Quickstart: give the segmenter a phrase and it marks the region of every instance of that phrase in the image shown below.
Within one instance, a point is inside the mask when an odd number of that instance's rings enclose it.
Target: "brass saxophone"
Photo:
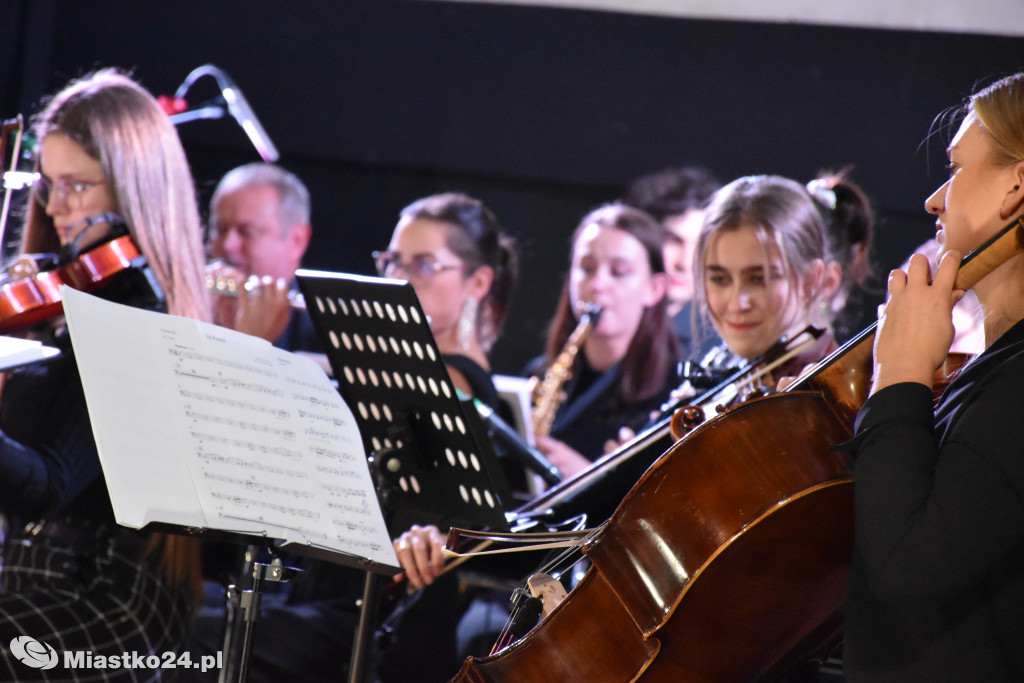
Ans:
[[[534,376],[530,385],[532,405],[531,412],[531,419],[534,436],[545,436],[549,433],[559,407],[565,398],[564,386],[572,376],[574,361],[586,338],[597,323],[601,310],[600,304],[585,303],[577,325],[562,350],[547,370],[542,379]]]

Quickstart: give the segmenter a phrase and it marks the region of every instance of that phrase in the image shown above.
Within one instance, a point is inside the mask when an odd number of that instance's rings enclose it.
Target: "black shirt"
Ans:
[[[868,399],[857,420],[855,476],[856,543],[849,588],[844,638],[844,661],[848,681],[1024,681],[1024,650],[1021,631],[1024,626],[1024,423],[1019,396],[1024,383],[1024,322],[1019,322],[978,357],[946,388],[933,415],[931,390],[923,385],[908,382],[887,387]]]

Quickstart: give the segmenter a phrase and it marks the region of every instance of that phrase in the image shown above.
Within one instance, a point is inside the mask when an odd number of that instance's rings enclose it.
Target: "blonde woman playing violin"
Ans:
[[[0,591],[0,679],[13,682],[43,675],[19,662],[5,644],[25,635],[42,639],[58,653],[86,649],[97,657],[120,658],[125,651],[155,656],[182,649],[186,625],[200,577],[198,544],[189,539],[131,530],[115,524],[73,352],[66,330],[60,324],[49,329],[49,343],[61,349],[63,356],[49,363],[15,370],[5,384],[0,410],[0,508],[10,526],[4,544]],[[153,97],[131,79],[113,70],[103,70],[73,82],[54,96],[35,120],[40,178],[34,187],[21,246],[21,253],[56,252],[62,248],[84,251],[111,239],[112,221],[92,223],[90,217],[116,213],[162,291],[163,299],[134,279],[109,284],[101,294],[123,304],[154,306],[173,314],[210,320],[209,299],[202,280],[203,258],[199,217],[188,163],[174,128]],[[75,676],[59,662],[45,676],[67,680]],[[95,672],[94,680],[124,676],[122,669]],[[148,681],[162,675],[159,669],[145,673]],[[139,444],[139,457],[147,457],[146,444]]]
[[[1019,249],[1007,250],[1008,259],[972,286],[983,309],[985,348],[949,385],[935,406],[931,387],[935,369],[946,359],[954,333],[951,311],[964,292],[955,285],[960,258],[1024,216],[1024,72],[980,89],[959,110],[960,127],[948,145],[949,177],[925,202],[925,209],[936,217],[939,267],[932,273],[925,255],[912,256],[907,271],[893,270],[888,279],[889,301],[880,311],[875,341],[872,393],[858,416],[856,437],[848,446],[855,451],[855,545],[847,600],[843,652],[845,675],[848,681],[1020,681],[1024,675],[1024,655],[1019,634],[1024,618],[1024,428],[1018,399],[1024,378],[1024,261]]]
[[[870,233],[871,214],[863,193],[851,191],[823,196],[788,178],[762,175],[742,177],[721,188],[711,199],[697,243],[694,268],[697,309],[700,317],[698,329],[710,327],[722,341],[701,360],[693,378],[672,394],[676,400],[694,395],[765,356],[780,340],[790,341],[790,353],[782,353],[779,364],[763,376],[757,374],[742,394],[754,389],[773,391],[779,378],[799,374],[805,365],[816,362],[836,347],[830,327],[838,292],[846,287],[840,253],[834,253],[828,231]],[[816,330],[812,336],[802,334],[809,329]]]

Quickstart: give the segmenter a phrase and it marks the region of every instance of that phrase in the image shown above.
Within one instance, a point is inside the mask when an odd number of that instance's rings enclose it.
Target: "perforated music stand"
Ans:
[[[475,437],[481,431],[476,411],[464,411],[435,342],[426,317],[411,286],[406,281],[300,269],[295,276],[329,361],[341,394],[354,413],[374,473],[385,519],[393,538],[414,523],[508,529],[503,503],[509,495],[490,442]],[[378,578],[367,572],[359,630],[354,643],[349,681],[361,681],[376,599]]]
[[[508,529],[503,506],[509,495],[497,473],[498,462],[489,441],[477,439],[468,413],[457,396],[422,309],[411,286],[406,281],[300,269],[296,279],[335,376],[341,394],[354,413],[368,455],[373,458],[379,483],[394,483],[394,490],[379,491],[392,535],[405,531],[411,523],[436,523]]]

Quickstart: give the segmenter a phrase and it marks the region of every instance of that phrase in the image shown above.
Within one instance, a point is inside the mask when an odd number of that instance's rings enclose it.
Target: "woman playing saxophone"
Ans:
[[[579,472],[605,452],[606,444],[616,442],[620,427],[637,429],[645,423],[651,411],[660,406],[675,385],[681,346],[667,314],[667,283],[662,252],[662,227],[647,214],[622,204],[610,204],[594,210],[582,219],[572,236],[570,269],[549,333],[546,355],[530,364],[531,375],[566,364],[572,371],[558,391],[565,397],[552,412],[550,433],[536,435],[536,445],[567,478]],[[588,305],[600,306],[600,315],[578,347],[568,342],[578,326],[577,319]],[[565,358],[564,350],[572,350],[572,358]]]

